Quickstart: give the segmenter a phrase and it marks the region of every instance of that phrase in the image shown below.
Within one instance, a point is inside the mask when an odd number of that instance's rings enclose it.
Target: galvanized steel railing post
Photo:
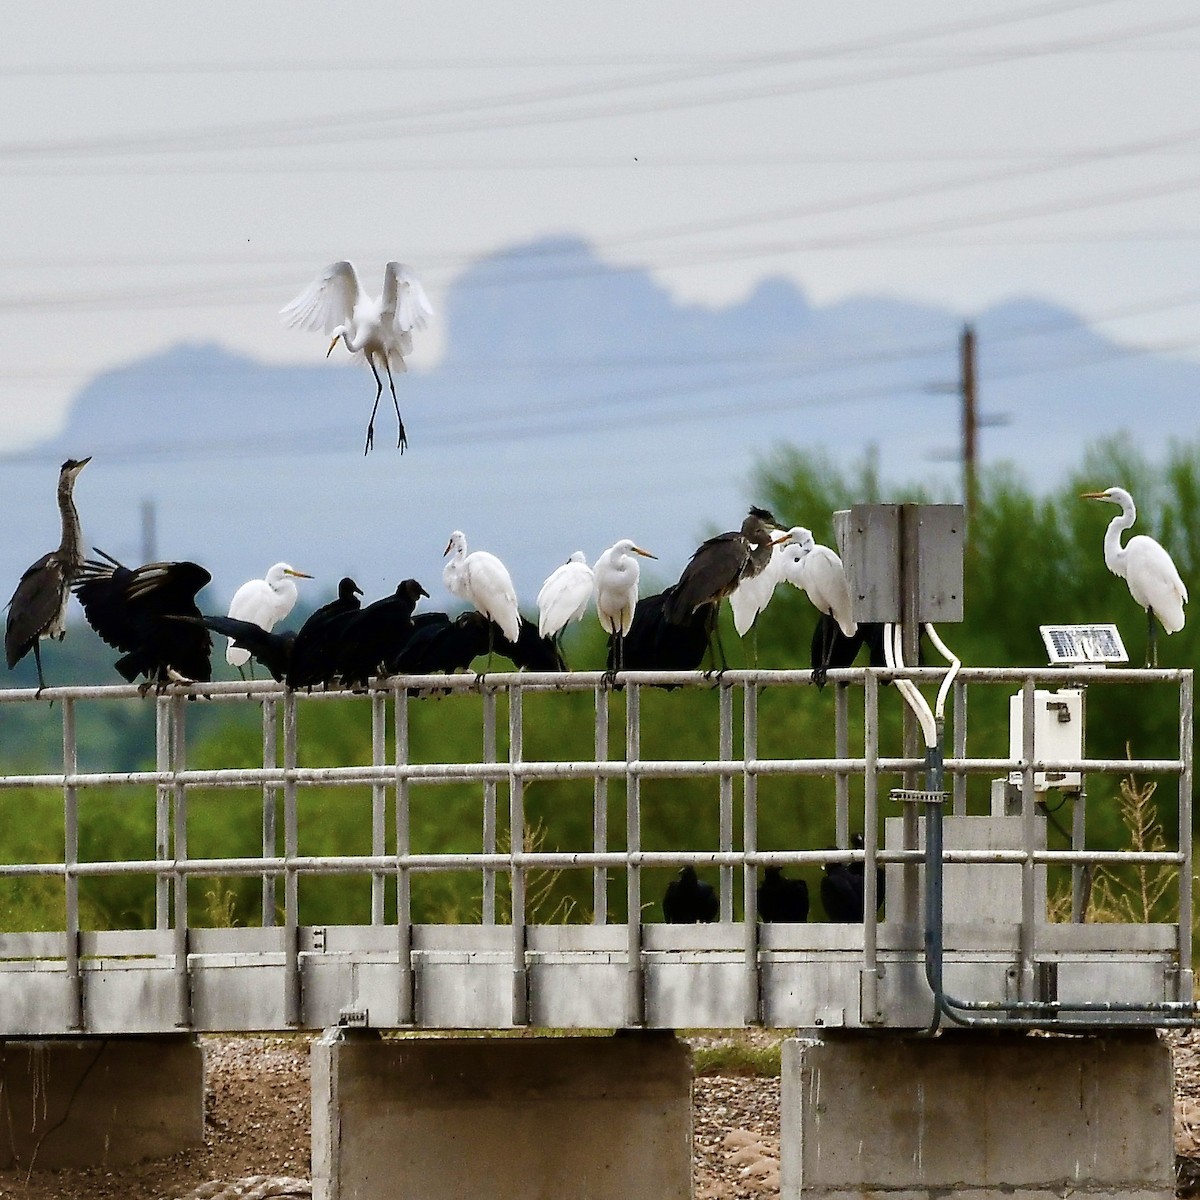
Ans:
[[[171,770],[171,700],[165,696],[157,696],[155,702],[156,770],[165,774]],[[160,783],[156,789],[155,826],[155,857],[165,864],[170,859],[170,819],[171,789],[169,783]],[[155,925],[158,930],[167,930],[170,925],[170,878],[165,868],[155,878]]]
[[[598,772],[593,781],[593,851],[599,855],[607,850],[608,832],[608,778]],[[609,689],[601,683],[595,686],[595,737],[594,748],[596,763],[608,762],[609,716]],[[602,925],[607,923],[607,903],[608,869],[597,865],[593,870],[593,924]]]
[[[509,817],[511,872],[511,927],[513,964],[512,987],[512,1023],[516,1026],[528,1025],[528,975],[526,963],[526,882],[523,858],[526,848],[526,833],[522,776],[513,769],[509,777]],[[519,685],[509,689],[509,767],[520,766],[523,753],[523,694]]]
[[[850,835],[849,822],[849,773],[840,768],[835,775],[835,844],[840,848],[848,848]],[[844,759],[849,758],[849,724],[848,715],[849,685],[843,681],[834,684],[835,702],[835,758]]]
[[[65,964],[68,1012],[67,1026],[72,1030],[84,1029],[82,983],[80,963],[79,880],[73,869],[78,863],[79,828],[78,821],[78,790],[74,784],[66,783],[64,788]],[[67,698],[62,703],[62,735],[64,776],[69,777],[76,773],[78,764],[74,700]]]
[[[722,762],[729,762],[733,756],[733,712],[732,685],[722,682],[719,687],[719,757]],[[720,849],[724,854],[733,851],[733,780],[731,775],[722,774],[719,780],[719,829]],[[719,870],[719,921],[733,922],[733,901],[734,869],[733,865],[723,865]]]
[[[1022,916],[1019,942],[1020,964],[1019,1000],[1029,1001],[1034,999],[1035,979],[1036,873],[1034,857],[1037,822],[1034,761],[1035,749],[1034,738],[1035,685],[1032,678],[1026,678],[1022,686],[1022,821],[1024,858],[1022,862]]]
[[[189,946],[187,857],[187,788],[178,775],[186,769],[186,699],[181,695],[174,695],[170,702],[172,729],[172,770],[176,778],[173,790],[174,828],[174,923],[173,932],[176,999],[176,1027],[190,1028],[192,1024],[190,980],[188,958]]]
[[[757,911],[757,868],[751,861],[743,860],[743,883],[744,977],[743,1010],[746,1024],[760,1024],[762,1020]],[[757,759],[758,685],[747,681],[743,693],[743,851],[746,856],[756,853],[758,848],[757,809],[757,777],[751,765]]]
[[[966,683],[957,679],[953,687],[954,758],[965,759],[967,755],[967,724],[968,702]],[[957,770],[953,773],[952,794],[952,811],[954,816],[965,816],[967,812],[967,776],[962,772]]]
[[[879,1004],[878,927],[877,918],[876,873],[873,868],[878,844],[879,680],[873,671],[867,674],[864,686],[864,886],[863,963],[860,986],[860,1007],[863,1024],[877,1024],[884,1017]]]
[[[277,809],[278,787],[272,783],[263,783],[262,835],[263,859],[275,857],[277,850]],[[272,698],[265,698],[263,702],[263,764],[265,769],[273,769],[278,765],[277,702]],[[264,871],[262,878],[262,910],[261,923],[264,928],[275,925],[276,882],[274,876]]]
[[[396,825],[396,853],[398,862],[396,879],[397,944],[399,971],[398,1021],[405,1025],[414,1022],[414,984],[412,966],[411,871],[400,861],[410,853],[410,781],[401,769],[408,765],[410,757],[408,699],[407,688],[396,688],[393,694],[394,712],[394,734]]]
[[[484,854],[495,854],[497,846],[497,786],[494,779],[488,778],[483,784],[482,850]],[[496,696],[495,688],[484,684],[482,688],[483,722],[483,763],[488,764],[497,763]],[[484,867],[482,875],[482,919],[484,924],[491,925],[496,924],[496,873],[494,867]]]
[[[1073,864],[1071,868],[1072,894],[1072,922],[1079,924],[1085,922],[1090,899],[1092,868],[1090,864]],[[1072,818],[1071,846],[1073,851],[1083,851],[1086,845],[1087,799],[1087,774],[1081,771],[1079,789],[1073,805]],[[1087,687],[1079,687],[1082,737],[1081,744],[1086,754],[1087,709],[1088,697]]]
[[[295,692],[287,691],[284,700],[284,943],[285,969],[284,1021],[289,1026],[300,1026],[302,1018],[302,1000],[299,962],[298,877],[294,864],[298,851],[297,783],[295,773],[297,762],[297,708]]]
[[[375,767],[386,766],[386,692],[374,691],[371,697],[372,762]],[[381,779],[372,784],[372,855],[383,857],[386,853],[387,785]],[[375,871],[371,877],[371,924],[384,925],[386,876],[383,871]]]
[[[1192,813],[1194,719],[1193,674],[1189,671],[1180,683],[1180,722],[1179,749],[1181,764],[1179,783],[1179,848],[1184,861],[1180,864],[1178,954],[1180,972],[1178,1001],[1191,1001],[1193,997],[1193,977],[1192,954],[1193,932]]]
[[[631,1028],[645,1024],[645,1000],[641,916],[642,901],[640,864],[637,860],[641,850],[640,807],[640,778],[638,772],[638,760],[640,756],[640,693],[638,684],[629,682],[626,686],[626,764],[627,982],[626,1003],[627,1023]]]

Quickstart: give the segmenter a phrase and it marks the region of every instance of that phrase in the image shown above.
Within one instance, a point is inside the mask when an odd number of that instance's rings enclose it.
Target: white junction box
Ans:
[[[1083,758],[1083,715],[1082,692],[1076,688],[1056,691],[1036,690],[1034,694],[1033,720],[1034,724],[1034,758],[1038,760],[1069,760]],[[1077,771],[1044,772],[1039,770],[1035,775],[1034,790],[1040,792],[1055,789],[1065,791],[1078,791],[1081,785],[1081,773]],[[1023,752],[1022,693],[1010,696],[1010,726],[1009,757],[1020,760]],[[1020,785],[1022,778],[1020,771],[1010,773],[1009,782]]]

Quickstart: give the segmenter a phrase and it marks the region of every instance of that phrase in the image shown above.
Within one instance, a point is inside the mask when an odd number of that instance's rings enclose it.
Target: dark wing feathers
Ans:
[[[55,552],[50,552],[29,567],[22,576],[9,604],[5,633],[5,647],[7,664],[10,669],[28,653],[36,641],[52,623],[65,599],[67,588],[66,573],[59,563]]]

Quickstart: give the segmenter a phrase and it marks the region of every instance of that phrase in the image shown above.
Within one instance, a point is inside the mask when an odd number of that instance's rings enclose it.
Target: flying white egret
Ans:
[[[377,300],[364,292],[352,263],[343,260],[332,264],[280,312],[288,325],[333,335],[327,358],[340,338],[354,357],[364,359],[375,377],[377,392],[368,427],[364,455],[372,449],[374,422],[383,386],[379,368],[386,372],[398,422],[398,445],[403,453],[407,440],[394,385],[393,370],[406,371],[405,357],[412,351],[412,330],[423,328],[433,311],[422,285],[409,266],[393,261],[385,265],[383,294]]]
[[[631,626],[638,597],[640,567],[634,555],[650,558],[657,557],[628,538],[620,540],[603,552],[597,560],[594,568],[595,596],[597,616],[602,627],[615,641],[617,649],[615,670],[623,670],[623,650],[624,638]]]
[[[570,622],[581,620],[586,611],[594,589],[594,571],[587,563],[584,551],[575,551],[566,562],[555,569],[545,581],[537,596],[539,619],[538,631],[541,637],[557,638]]]
[[[80,520],[73,499],[73,490],[76,479],[91,457],[80,460],[68,459],[61,465],[57,488],[57,496],[61,520],[61,540],[57,550],[49,552],[28,567],[22,576],[9,603],[5,633],[6,663],[11,670],[32,648],[37,667],[40,690],[46,687],[40,655],[40,638],[64,639],[66,629],[66,613],[72,584],[83,566],[82,534]]]
[[[508,570],[496,556],[485,551],[468,552],[465,533],[455,530],[450,536],[444,555],[454,553],[444,567],[443,578],[447,589],[454,595],[471,603],[477,610],[496,624],[509,641],[516,642],[520,635],[520,615],[514,586]]]
[[[1122,532],[1132,527],[1136,519],[1136,508],[1130,492],[1118,487],[1111,487],[1103,491],[1084,493],[1081,498],[1105,501],[1121,506],[1121,514],[1110,521],[1104,536],[1103,549],[1105,564],[1112,573],[1124,578],[1135,601],[1146,610],[1148,625],[1147,666],[1157,666],[1157,641],[1154,620],[1156,615],[1168,634],[1182,630],[1185,622],[1184,605],[1188,599],[1187,590],[1169,553],[1154,539],[1146,535],[1135,535],[1122,547],[1120,539]]]
[[[278,562],[267,571],[265,578],[249,580],[238,588],[230,602],[227,617],[252,623],[268,632],[291,612],[298,597],[298,589],[293,579],[312,577],[295,569],[285,562]],[[226,662],[241,669],[250,658],[250,652],[230,638],[226,651]]]

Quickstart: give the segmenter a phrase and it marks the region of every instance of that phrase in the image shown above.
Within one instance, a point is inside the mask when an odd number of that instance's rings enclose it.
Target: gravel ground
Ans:
[[[118,1170],[0,1172],[0,1198],[7,1200],[222,1200],[309,1196],[309,1087],[308,1038],[299,1037],[204,1038],[209,1064],[205,1146],[169,1158]],[[756,1200],[779,1195],[779,1079],[718,1075],[696,1078],[694,1092],[695,1200]],[[1176,1073],[1175,1132],[1180,1171],[1179,1196],[1200,1196],[1200,1032],[1172,1035]],[[758,1032],[750,1037],[759,1044],[779,1035]],[[717,1038],[692,1038],[695,1045],[711,1045]]]

